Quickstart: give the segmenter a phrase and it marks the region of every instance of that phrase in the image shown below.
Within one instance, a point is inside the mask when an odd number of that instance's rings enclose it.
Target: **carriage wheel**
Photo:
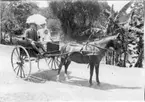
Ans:
[[[60,57],[51,57],[49,58],[45,58],[45,60],[49,68],[52,69],[57,70],[59,67],[60,61]]]
[[[31,64],[30,57],[27,51],[24,47],[20,46],[18,46],[14,48],[11,55],[11,61],[12,67],[17,76],[19,76],[21,78],[28,78],[31,72]]]

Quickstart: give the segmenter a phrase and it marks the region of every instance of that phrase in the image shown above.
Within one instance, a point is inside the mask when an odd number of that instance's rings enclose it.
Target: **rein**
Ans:
[[[98,48],[104,50],[109,51],[113,51],[115,50],[104,48],[100,47],[96,45],[90,44],[88,45],[90,45]]]
[[[113,50],[105,48],[103,48],[99,46],[91,44],[90,45],[88,41],[86,44],[83,44],[84,46],[87,45],[85,46],[89,45],[100,49],[109,51],[113,51]],[[83,46],[81,50],[82,52],[83,48]]]
[[[96,45],[91,44],[87,44],[95,47],[96,47],[103,50],[108,50],[110,49],[100,47]]]

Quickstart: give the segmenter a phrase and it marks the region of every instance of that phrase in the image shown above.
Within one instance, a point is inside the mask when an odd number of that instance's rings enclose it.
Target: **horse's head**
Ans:
[[[120,34],[118,34],[116,35],[108,36],[100,40],[94,40],[94,42],[89,42],[89,44],[94,45],[97,47],[104,49],[114,48],[112,49],[117,50],[120,48],[121,42],[119,39],[120,39]]]
[[[121,45],[120,34],[116,34],[118,35],[110,36],[109,38],[107,44],[106,42],[106,47],[104,48],[109,49],[117,50],[121,48]]]

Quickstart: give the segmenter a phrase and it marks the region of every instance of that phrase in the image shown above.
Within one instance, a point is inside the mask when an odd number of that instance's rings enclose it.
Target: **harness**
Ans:
[[[113,51],[113,50],[105,48],[103,48],[99,46],[93,44],[89,44],[89,42],[85,43],[87,44],[83,44],[83,46],[80,51],[80,52],[84,52],[83,51],[84,46],[88,46],[89,45],[94,47],[97,48],[108,51]],[[96,53],[96,51],[86,51],[92,53]]]

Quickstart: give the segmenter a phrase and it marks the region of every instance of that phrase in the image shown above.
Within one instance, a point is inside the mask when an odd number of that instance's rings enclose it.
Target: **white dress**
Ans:
[[[43,29],[39,29],[38,32],[38,36],[40,36],[40,42],[50,42],[51,40],[51,35],[49,30],[45,28]]]
[[[52,40],[51,41],[51,36],[50,31],[46,28],[42,29],[39,29],[37,32],[38,36],[40,36],[40,41],[43,45],[45,47],[45,51],[47,47],[47,42],[51,42]]]

